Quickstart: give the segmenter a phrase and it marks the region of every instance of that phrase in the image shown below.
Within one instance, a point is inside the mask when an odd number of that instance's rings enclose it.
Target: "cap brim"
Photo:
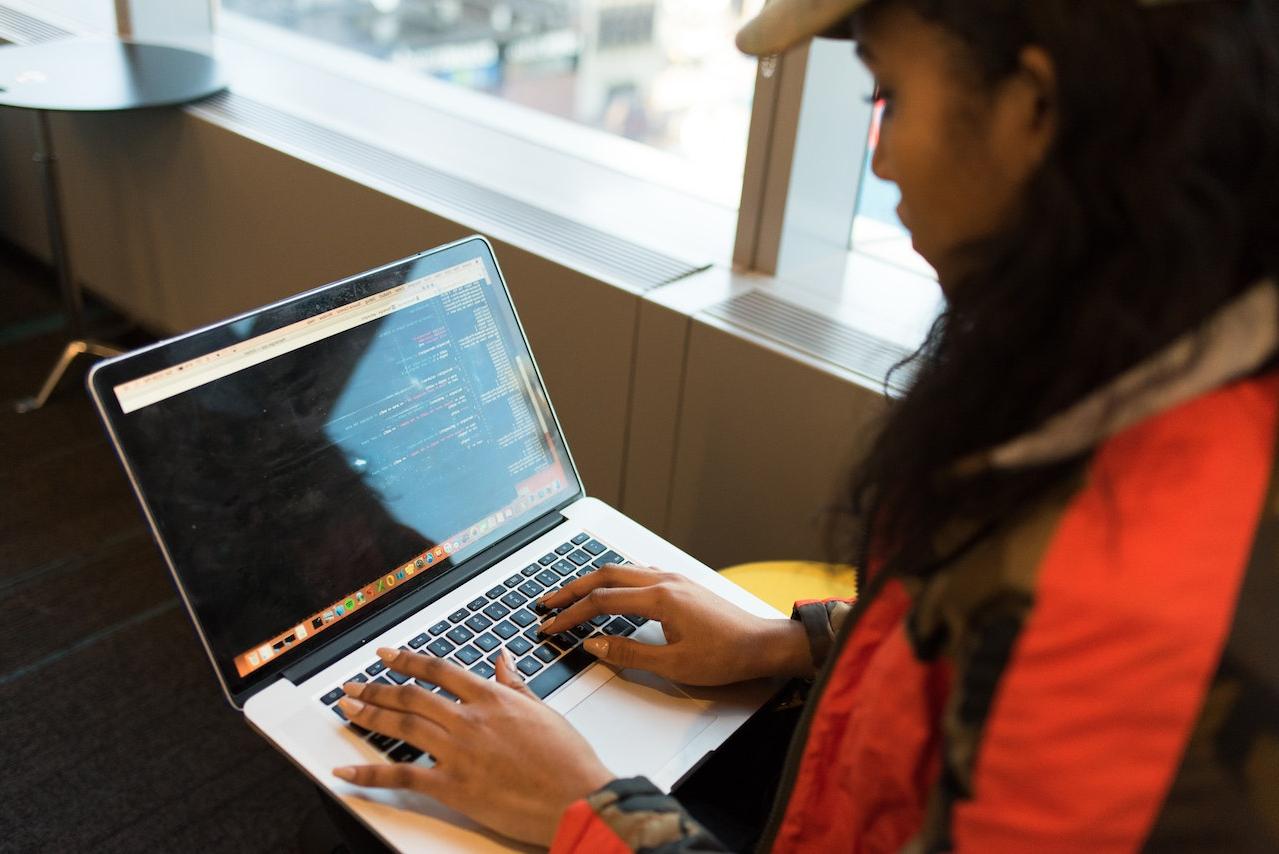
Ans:
[[[745,25],[736,35],[736,45],[743,53],[758,56],[779,54],[816,36],[837,36],[848,37],[848,32],[839,28],[857,9],[867,4],[870,0],[775,0],[766,4],[759,15]]]

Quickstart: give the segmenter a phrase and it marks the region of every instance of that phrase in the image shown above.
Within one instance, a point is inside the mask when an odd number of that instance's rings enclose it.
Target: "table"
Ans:
[[[33,110],[36,128],[35,162],[41,170],[50,245],[67,323],[68,343],[37,394],[16,403],[17,412],[29,412],[43,408],[78,355],[109,356],[121,352],[115,346],[88,338],[80,286],[73,274],[65,234],[53,136],[50,129],[49,112],[119,111],[186,104],[221,91],[227,85],[213,57],[182,48],[105,38],[85,39],[73,38],[31,45],[0,47],[0,106]]]

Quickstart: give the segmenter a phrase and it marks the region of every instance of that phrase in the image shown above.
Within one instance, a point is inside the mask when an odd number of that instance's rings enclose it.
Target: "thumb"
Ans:
[[[583,648],[590,654],[603,661],[624,668],[634,667],[647,670],[655,670],[661,652],[666,647],[650,644],[642,643],[621,637],[605,636],[590,638],[583,643]]]

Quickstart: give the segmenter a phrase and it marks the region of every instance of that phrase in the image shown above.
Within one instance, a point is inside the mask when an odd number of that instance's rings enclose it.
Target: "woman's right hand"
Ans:
[[[599,659],[624,668],[640,668],[685,684],[706,686],[727,684],[763,677],[813,676],[810,648],[802,625],[793,620],[762,618],[749,613],[680,574],[640,567],[607,565],[543,597],[539,603],[543,608],[560,611],[541,625],[545,635],[567,631],[597,615],[637,615],[661,622],[667,644],[647,644],[623,637],[590,637],[583,647]]]

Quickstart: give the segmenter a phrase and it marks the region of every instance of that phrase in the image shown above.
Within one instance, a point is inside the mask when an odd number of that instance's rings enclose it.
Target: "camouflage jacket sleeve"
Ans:
[[[791,618],[802,623],[808,638],[813,664],[818,671],[822,668],[833,646],[837,634],[853,608],[853,600],[833,600],[801,601],[795,603]]]
[[[586,798],[571,805],[562,817],[550,849],[551,854],[675,854],[701,854],[705,852],[723,852],[727,850],[686,812],[674,798],[664,794],[644,777],[615,780]]]

